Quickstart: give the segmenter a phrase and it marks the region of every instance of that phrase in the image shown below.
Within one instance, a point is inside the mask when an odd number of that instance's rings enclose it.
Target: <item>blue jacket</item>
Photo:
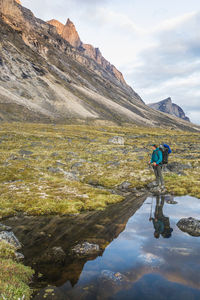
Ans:
[[[163,159],[162,151],[158,148],[154,150],[152,154],[151,163],[155,162],[158,166],[162,161]]]

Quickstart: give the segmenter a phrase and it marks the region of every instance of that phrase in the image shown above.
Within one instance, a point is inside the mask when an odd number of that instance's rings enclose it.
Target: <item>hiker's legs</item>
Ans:
[[[164,181],[162,173],[162,166],[159,165],[155,167],[157,167],[158,181],[162,184],[160,185],[164,186]]]
[[[159,185],[159,177],[157,169],[157,166],[154,166],[153,168],[156,179],[156,184]]]

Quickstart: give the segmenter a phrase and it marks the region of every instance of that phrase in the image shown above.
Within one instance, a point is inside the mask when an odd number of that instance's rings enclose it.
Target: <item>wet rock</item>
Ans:
[[[102,271],[101,272],[100,279],[103,280],[107,281],[111,281],[117,284],[120,284],[126,281],[127,281],[127,279],[124,275],[119,272],[116,272],[116,273],[112,271],[108,270],[104,270]]]
[[[177,224],[178,227],[181,231],[186,232],[190,235],[193,236],[200,236],[200,220],[195,219],[191,217],[187,218],[182,218]]]
[[[148,189],[151,189],[158,186],[159,185],[155,182],[150,182],[152,183],[148,183],[147,186]]]
[[[39,291],[37,295],[32,299],[36,300],[40,300],[42,299],[51,300],[69,300],[68,295],[67,297],[66,293],[62,293],[61,289],[53,286],[48,286],[48,287]]]
[[[63,247],[55,247],[48,249],[41,257],[40,259],[41,263],[57,263],[59,264],[64,262],[66,257],[66,255],[62,248]]]
[[[22,245],[21,244],[16,237],[13,232],[3,231],[1,232],[0,233],[0,240],[6,241],[8,243],[14,246],[16,250],[17,249],[21,249]]]
[[[167,165],[167,169],[172,172],[176,173],[180,173],[182,171],[187,169],[191,169],[192,167],[192,165],[190,163],[186,164],[182,164],[178,162],[173,162],[171,163],[170,163]]]
[[[0,224],[0,232],[3,231],[10,231],[13,229],[9,226],[7,226],[1,223]]]
[[[85,256],[96,253],[100,251],[100,248],[98,244],[93,244],[88,242],[84,242],[79,244],[78,244],[74,247],[73,247],[71,251],[72,251],[73,254],[80,256]]]
[[[32,151],[28,151],[28,150],[21,149],[19,152],[20,155],[27,156],[31,155],[34,153]]]
[[[131,185],[131,183],[127,181],[124,182],[118,186],[118,188],[124,190],[128,189]]]
[[[107,141],[109,142],[107,143],[114,144],[124,145],[125,141],[123,137],[119,136],[116,136],[111,138]]]

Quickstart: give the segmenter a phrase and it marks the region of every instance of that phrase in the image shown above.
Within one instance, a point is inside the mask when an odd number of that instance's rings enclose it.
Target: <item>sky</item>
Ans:
[[[157,102],[171,96],[173,102],[181,106],[190,118],[192,122],[200,124],[200,0],[104,0],[21,0],[22,5],[30,9],[38,17],[46,21],[52,19],[56,19],[63,23],[69,18],[72,20],[76,27],[81,39],[84,43],[88,43],[100,49],[104,57],[118,68],[123,74],[127,82],[142,98],[147,103]]]

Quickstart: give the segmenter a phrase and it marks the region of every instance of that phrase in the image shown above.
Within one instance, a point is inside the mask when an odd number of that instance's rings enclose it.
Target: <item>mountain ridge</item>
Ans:
[[[81,51],[87,56],[94,60],[106,70],[108,71],[122,83],[122,84],[127,85],[127,84],[121,72],[113,65],[104,58],[99,49],[89,44],[86,44],[82,42],[78,33],[75,26],[72,21],[68,18],[66,23],[65,25],[60,22],[54,19],[46,22],[49,24],[55,26],[56,29],[58,34],[67,41],[74,47],[79,49]]]
[[[141,126],[177,128],[187,130],[199,130],[199,127],[172,116],[160,113],[146,106],[140,96],[129,86],[121,82],[108,70],[104,68],[98,62],[86,55],[81,50],[74,47],[59,35],[55,27],[35,17],[30,10],[20,5],[14,0],[0,0],[0,95],[0,121],[48,122],[59,123],[99,123],[116,125],[127,124],[133,124]]]
[[[171,97],[169,97],[165,99],[155,103],[152,103],[148,104],[150,107],[157,110],[168,114],[173,115],[177,117],[186,121],[190,122],[190,120],[185,114],[185,113],[181,107],[174,103],[172,101]]]

